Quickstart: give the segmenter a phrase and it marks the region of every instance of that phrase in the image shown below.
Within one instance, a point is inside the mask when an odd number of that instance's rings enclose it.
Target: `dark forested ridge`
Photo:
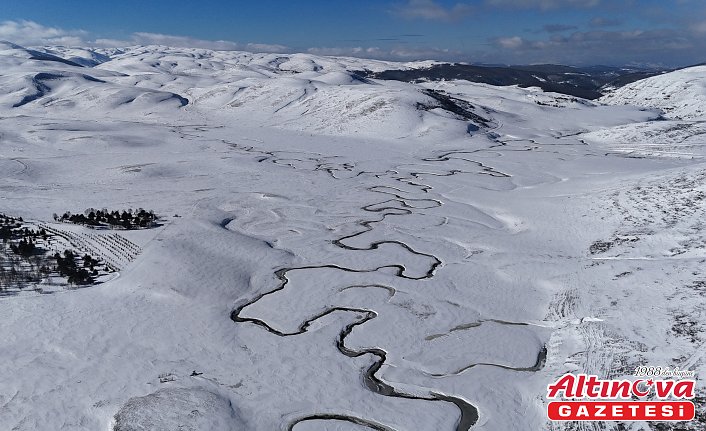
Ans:
[[[589,99],[596,99],[603,96],[605,89],[619,87],[635,81],[666,72],[666,69],[648,69],[624,68],[605,66],[575,67],[549,64],[518,66],[486,66],[455,63],[444,63],[425,68],[402,70],[386,70],[381,72],[357,71],[356,74],[369,78],[409,82],[449,80],[465,80],[499,86],[517,85],[521,87],[538,87],[544,90]]]

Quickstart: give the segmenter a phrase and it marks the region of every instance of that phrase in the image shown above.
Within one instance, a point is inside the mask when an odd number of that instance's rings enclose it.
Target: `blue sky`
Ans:
[[[397,60],[434,59],[480,63],[653,64],[676,66],[706,61],[706,1],[700,0],[413,0],[359,0],[354,2],[339,0],[270,0],[248,1],[204,0],[199,1],[161,0],[82,1],[4,0],[0,11],[0,39],[27,45],[53,44],[111,46],[155,43],[223,49],[238,49],[279,52],[310,52],[320,54],[349,55]]]

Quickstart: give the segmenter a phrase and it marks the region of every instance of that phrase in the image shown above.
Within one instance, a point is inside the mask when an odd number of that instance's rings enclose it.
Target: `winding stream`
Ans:
[[[276,271],[275,275],[279,280],[279,284],[275,289],[261,294],[233,310],[230,317],[234,322],[255,324],[272,334],[282,337],[294,336],[305,333],[314,321],[336,312],[355,313],[362,316],[342,329],[336,341],[337,350],[344,355],[352,358],[370,354],[377,358],[363,374],[363,383],[370,391],[383,396],[453,404],[460,411],[460,418],[456,426],[456,431],[468,431],[477,421],[479,416],[477,408],[461,398],[430,391],[429,395],[423,396],[406,393],[384,381],[376,375],[387,359],[387,351],[376,347],[355,350],[346,346],[346,338],[355,328],[377,317],[377,312],[371,309],[347,307],[332,307],[303,321],[294,332],[285,332],[275,329],[264,320],[240,315],[245,308],[259,301],[266,296],[275,294],[285,288],[290,280],[286,277],[289,271],[330,268],[347,272],[370,273],[386,268],[393,268],[397,277],[412,280],[430,279],[443,264],[437,256],[417,251],[406,243],[397,240],[375,241],[364,247],[356,247],[346,244],[346,241],[371,231],[388,217],[410,215],[415,211],[439,207],[444,204],[436,199],[403,197],[408,191],[385,185],[376,185],[366,188],[371,192],[389,195],[389,199],[359,207],[363,211],[380,214],[376,219],[359,220],[354,223],[362,229],[357,232],[331,240],[332,244],[345,250],[366,251],[378,249],[382,244],[394,244],[412,254],[428,258],[432,262],[424,274],[418,277],[407,276],[405,266],[401,264],[386,265],[370,269],[354,269],[332,264],[328,264],[283,268]],[[405,175],[395,170],[374,173],[361,171],[355,177],[367,174],[379,179],[385,178],[394,180],[412,187],[423,193],[430,193],[432,186],[418,182],[422,175],[448,176],[460,174],[482,174],[503,178],[511,178],[509,174],[497,170],[478,161],[463,157],[476,151],[447,151],[439,156],[420,159],[426,162],[441,162],[458,159],[478,166],[479,171],[471,172],[455,169],[439,173],[413,172]],[[336,172],[343,171],[352,172],[355,167],[352,163],[339,164],[328,162],[316,157],[279,159],[276,151],[265,151],[223,140],[226,144],[240,151],[259,154],[257,162],[261,163],[266,161],[296,169],[295,162],[314,162],[314,171],[323,171],[337,180]],[[287,429],[292,431],[299,424],[309,421],[330,420],[349,422],[379,431],[396,431],[388,426],[362,418],[348,415],[323,413],[302,416],[289,423]],[[547,350],[544,346],[538,354],[536,362],[533,366],[516,368],[496,364],[484,363],[471,364],[449,374],[422,373],[435,377],[459,374],[475,366],[491,366],[517,371],[533,372],[542,368],[546,359]],[[392,297],[396,292],[394,287],[377,284],[345,286],[342,290],[353,288],[386,288]],[[483,321],[471,324],[461,325],[452,330],[461,330],[480,325]],[[495,321],[497,323],[511,325],[528,325],[523,323]],[[497,146],[507,145],[496,140]]]

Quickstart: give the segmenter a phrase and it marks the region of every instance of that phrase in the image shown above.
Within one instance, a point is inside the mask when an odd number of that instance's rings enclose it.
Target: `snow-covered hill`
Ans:
[[[0,291],[0,430],[136,430],[147,429],[300,430],[566,430],[575,428],[545,422],[546,385],[569,370],[612,377],[628,376],[637,365],[671,365],[706,373],[702,310],[705,201],[702,126],[682,128],[660,119],[660,110],[626,105],[606,105],[531,88],[501,87],[458,81],[407,83],[362,78],[353,71],[423,66],[301,54],[259,54],[150,46],[103,50],[55,47],[27,49],[7,43],[0,45],[0,212],[50,230],[41,246],[68,247],[97,256],[117,269],[86,288],[54,283],[56,270],[44,267],[42,281]],[[147,208],[161,216],[158,228],[131,230],[52,223],[52,213],[81,213],[90,208]],[[0,265],[32,267],[37,257],[20,258],[3,242]],[[686,75],[670,75],[676,89],[697,84]],[[17,279],[0,270],[1,281]]]
[[[361,66],[360,59],[328,58],[300,54],[286,55],[264,54],[150,47],[137,47],[120,51],[107,60],[107,55],[85,50],[51,49],[47,55],[62,54],[84,65],[92,58],[101,58],[100,64],[90,68],[57,63],[50,57],[27,66],[24,61],[34,53],[9,44],[0,60],[6,73],[0,79],[4,91],[0,101],[8,107],[33,109],[56,106],[64,110],[80,110],[126,111],[136,114],[153,114],[155,110],[169,110],[190,104],[199,108],[208,108],[238,115],[256,116],[262,122],[278,127],[332,134],[394,135],[401,138],[413,134],[428,133],[432,130],[458,129],[460,134],[465,133],[468,127],[465,121],[454,121],[454,113],[442,109],[440,101],[421,92],[413,86],[392,84],[384,86],[359,77],[349,70]],[[482,112],[466,106],[469,115],[477,115],[479,121],[483,121]],[[378,68],[390,65],[383,62],[373,62],[366,67]]]
[[[706,66],[694,66],[634,82],[618,89],[600,99],[601,102],[611,104],[629,104],[643,107],[658,108],[664,111],[666,118],[683,120],[700,119],[706,119]]]

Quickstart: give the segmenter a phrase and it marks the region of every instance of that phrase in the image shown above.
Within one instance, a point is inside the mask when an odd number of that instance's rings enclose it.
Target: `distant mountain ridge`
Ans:
[[[669,72],[675,69],[650,69],[635,67],[618,67],[597,65],[580,67],[552,64],[522,65],[479,65],[430,61],[398,62],[339,57],[330,57],[340,70],[341,65],[347,71],[358,77],[407,82],[454,80],[464,80],[498,86],[538,87],[545,91],[559,93],[591,100],[599,99],[614,90],[636,81]],[[73,66],[80,66],[92,68],[111,61],[125,52],[123,49],[81,48],[59,46],[27,48],[8,42],[0,42],[0,49],[24,51],[25,55],[31,59],[58,62]],[[292,74],[308,71],[307,63],[311,62],[306,54],[276,54],[272,55],[288,65]],[[142,49],[138,46],[125,48],[132,52]],[[280,69],[275,60],[272,64],[275,70]]]
[[[598,99],[618,88],[636,81],[669,72],[676,69],[603,66],[599,65],[578,67],[553,64],[519,65],[507,65],[448,63],[433,61],[398,62],[338,57],[331,57],[337,64],[358,77],[409,82],[452,80],[464,80],[498,86],[538,87],[544,90],[592,100]],[[117,56],[124,53],[123,49],[75,48],[61,46],[26,48],[4,41],[5,48],[24,50],[32,59],[54,61],[71,65],[91,68],[110,61]],[[308,60],[305,54],[281,54],[282,61],[291,64],[297,63],[291,72],[298,73],[307,69],[299,70]],[[140,47],[126,48],[133,51]]]
[[[665,69],[652,69],[648,70],[603,66],[576,67],[550,64],[502,66],[483,66],[455,63],[433,64],[428,68],[410,69],[393,69],[380,72],[358,71],[360,75],[370,78],[409,82],[451,80],[464,80],[498,86],[517,85],[521,87],[538,87],[546,91],[555,92],[593,100],[602,97],[608,90],[620,87],[638,80],[658,75],[671,70]]]

